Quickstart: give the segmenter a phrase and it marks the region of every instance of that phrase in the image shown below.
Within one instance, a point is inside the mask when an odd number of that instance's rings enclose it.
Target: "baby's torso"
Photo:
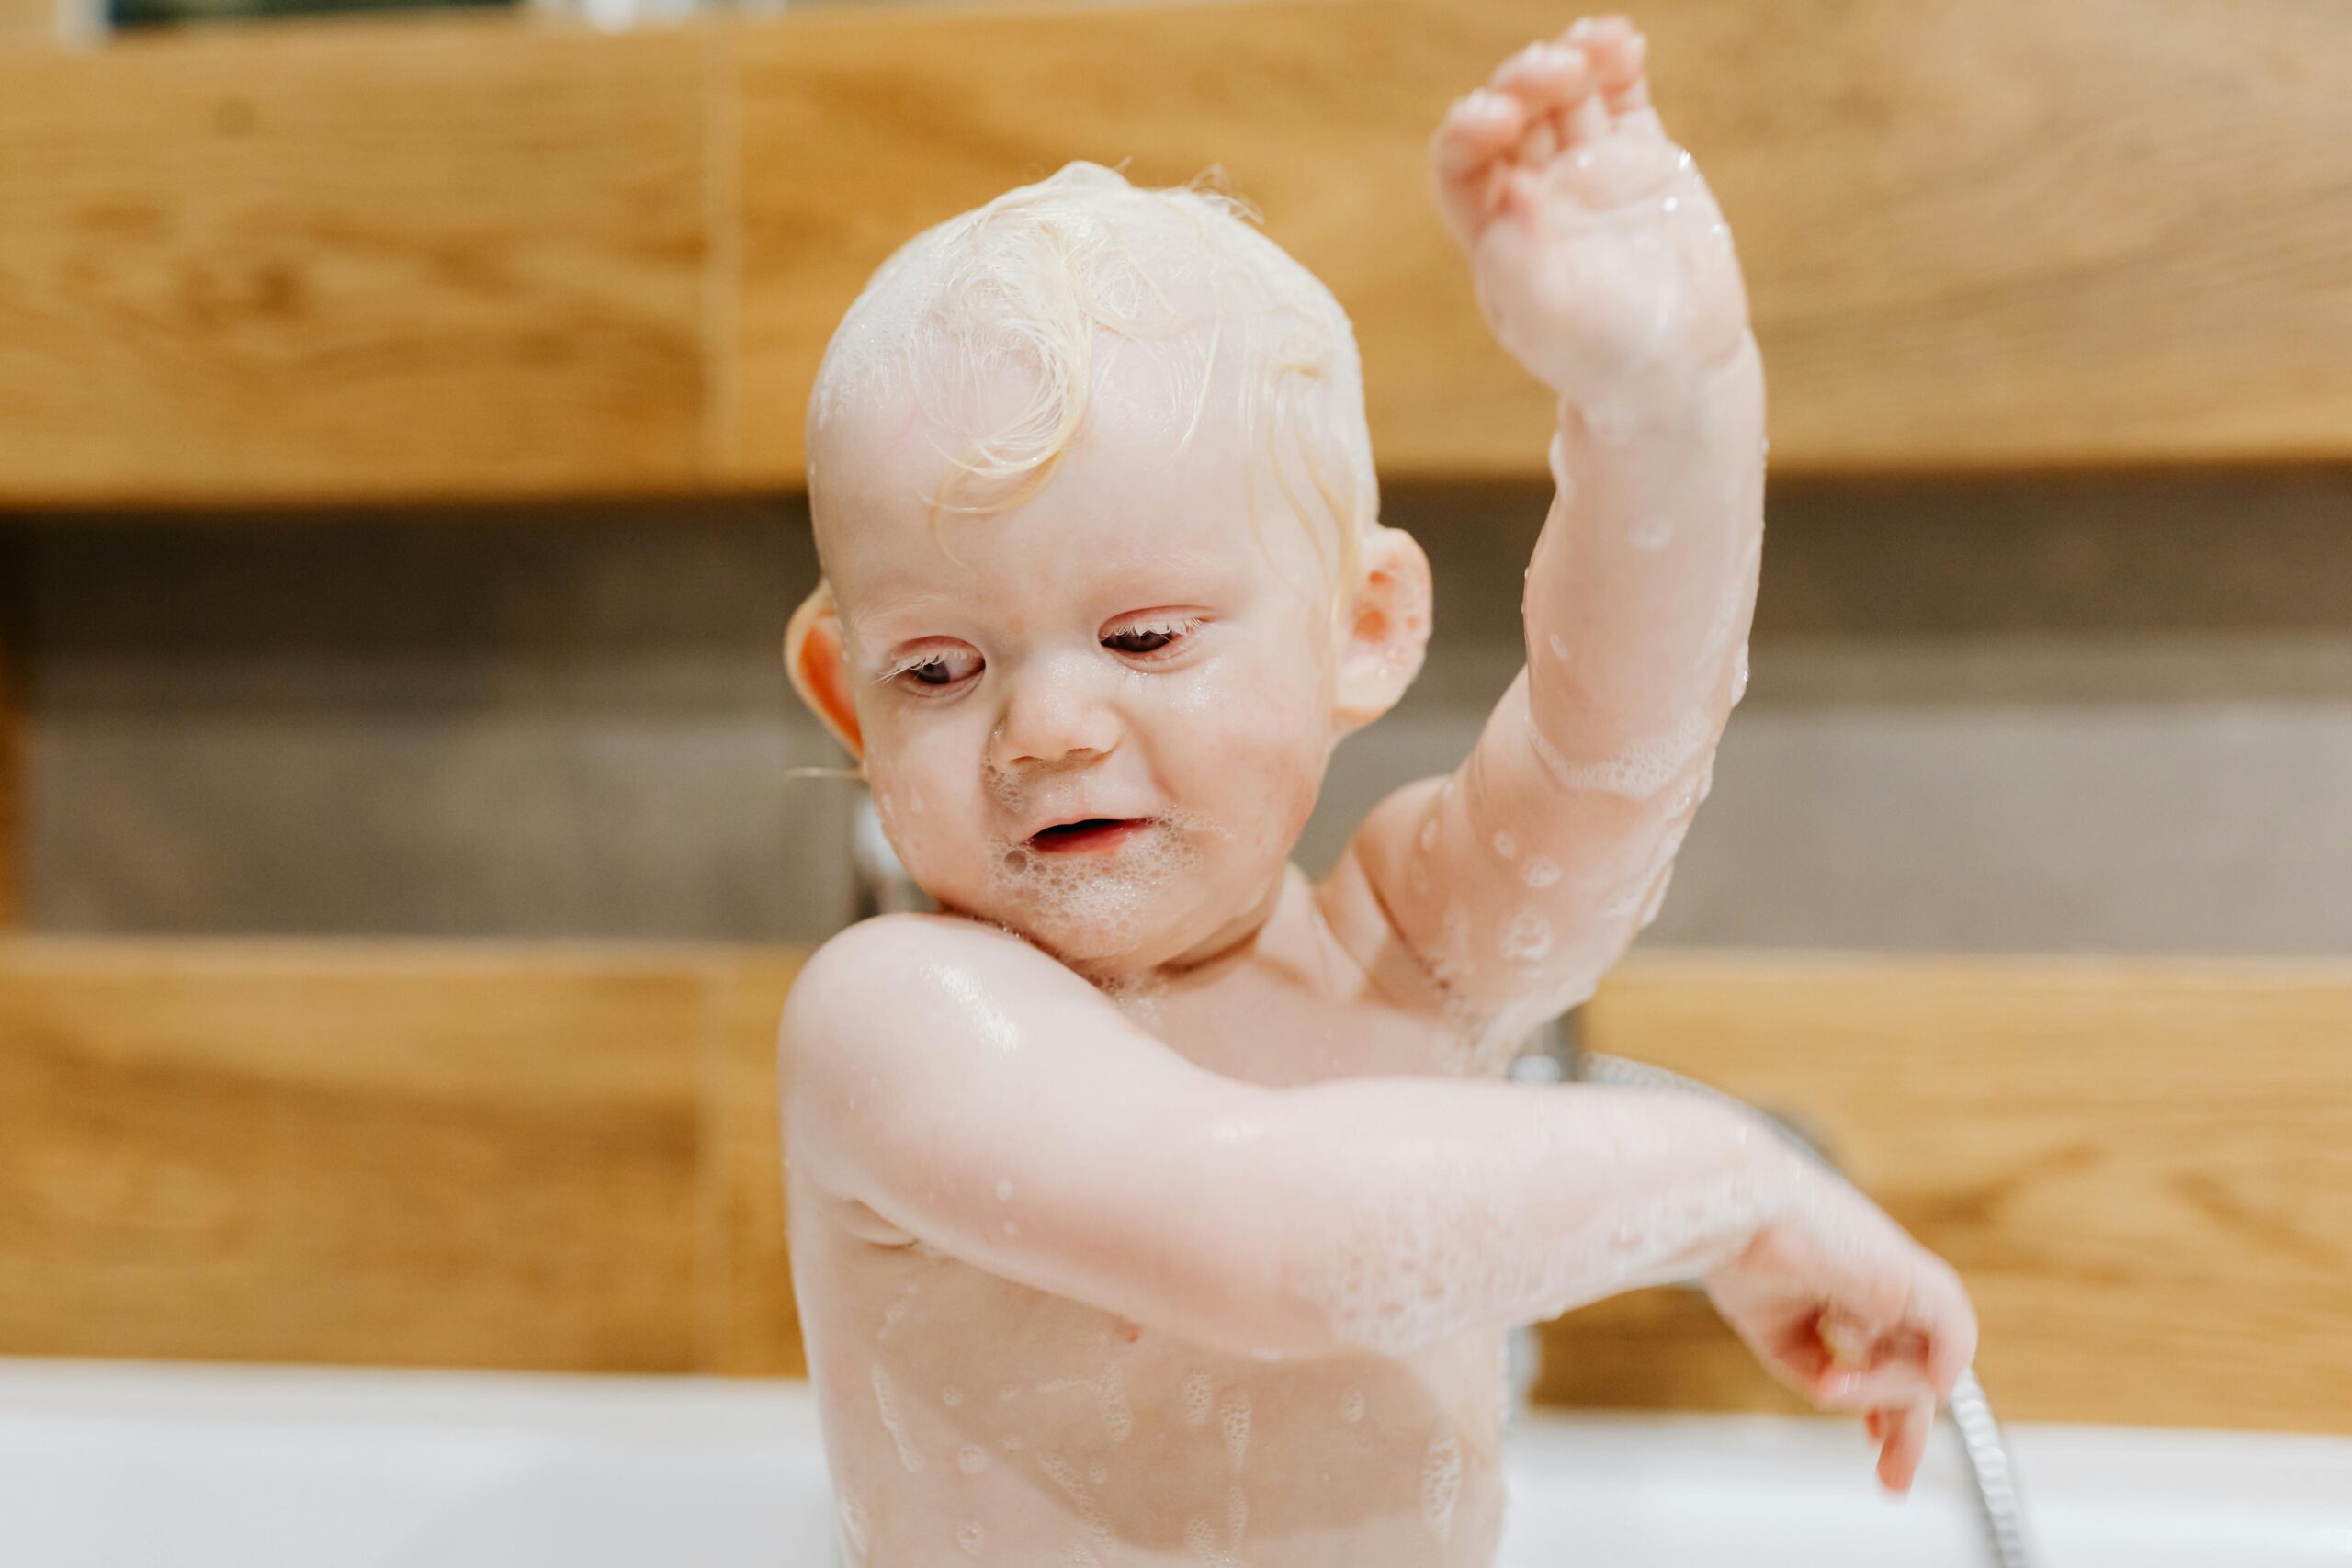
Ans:
[[[1272,1363],[1215,1354],[1091,1307],[1015,1284],[943,1255],[858,1205],[793,1179],[789,1219],[796,1289],[850,1561],[875,1568],[924,1568],[960,1561],[1029,1565],[1250,1564],[1257,1568],[1481,1568],[1491,1561],[1502,1515],[1498,1442],[1505,1385],[1500,1333],[1471,1334],[1399,1359],[1365,1356]],[[1330,929],[1353,918],[1344,901],[1317,903],[1296,874],[1252,954],[1206,982],[1122,998],[1126,1011],[1189,1060],[1229,1077],[1281,1086],[1341,1077],[1498,1070],[1419,1010],[1382,998]]]

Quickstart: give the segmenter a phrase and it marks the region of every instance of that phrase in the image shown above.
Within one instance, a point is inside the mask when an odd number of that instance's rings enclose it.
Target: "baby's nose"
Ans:
[[[1062,660],[1050,660],[1025,670],[1007,685],[1004,710],[990,740],[991,761],[1001,770],[1025,763],[1055,763],[1106,754],[1117,745],[1120,735],[1119,720],[1089,672],[1071,669]]]

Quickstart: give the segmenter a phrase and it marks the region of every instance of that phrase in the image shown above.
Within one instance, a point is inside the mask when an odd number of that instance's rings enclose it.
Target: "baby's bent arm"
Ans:
[[[892,916],[863,923],[828,942],[799,976],[784,1016],[790,1156],[801,1174],[956,1258],[1012,1280],[1097,1306],[1217,1351],[1269,1359],[1371,1350],[1397,1355],[1454,1334],[1548,1316],[1606,1294],[1703,1272],[1740,1253],[1791,1191],[1791,1159],[1770,1133],[1736,1111],[1704,1101],[1585,1086],[1547,1088],[1430,1078],[1360,1078],[1273,1090],[1199,1069],[1135,1024],[1083,980],[1014,937],[953,917]]]
[[[1714,748],[1743,686],[1762,539],[1762,376],[1753,338],[1743,327],[1721,359],[1695,367],[1654,367],[1589,407],[1564,397],[1550,459],[1557,492],[1528,571],[1523,604],[1528,661],[1456,774],[1406,786],[1371,813],[1356,841],[1355,855],[1405,942],[1461,999],[1495,1009],[1500,1035],[1579,1004],[1662,901],[1673,858],[1711,777]]]

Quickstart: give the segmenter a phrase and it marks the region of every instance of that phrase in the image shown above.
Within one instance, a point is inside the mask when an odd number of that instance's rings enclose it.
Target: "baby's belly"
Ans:
[[[932,1568],[960,1561],[1029,1565],[1250,1564],[1256,1568],[1482,1568],[1491,1561],[1500,1524],[1501,1337],[1469,1335],[1403,1359],[1363,1357],[1272,1363],[1217,1356],[1092,1308],[1011,1284],[922,1247],[888,1247],[804,1229],[795,1239],[796,1275],[848,1557],[868,1568]]]

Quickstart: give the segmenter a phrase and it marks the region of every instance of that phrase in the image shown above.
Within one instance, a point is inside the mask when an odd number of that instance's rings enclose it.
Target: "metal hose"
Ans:
[[[1974,1483],[1996,1568],[2030,1568],[2038,1559],[2029,1541],[2012,1460],[1985,1394],[1972,1369],[1961,1373],[1948,1406]],[[1576,1080],[1703,1096],[1758,1116],[1796,1150],[1834,1172],[1838,1168],[1818,1144],[1784,1117],[1767,1112],[1699,1081],[1651,1065],[1579,1048],[1571,1029],[1562,1033],[1557,1055],[1562,1074]]]

